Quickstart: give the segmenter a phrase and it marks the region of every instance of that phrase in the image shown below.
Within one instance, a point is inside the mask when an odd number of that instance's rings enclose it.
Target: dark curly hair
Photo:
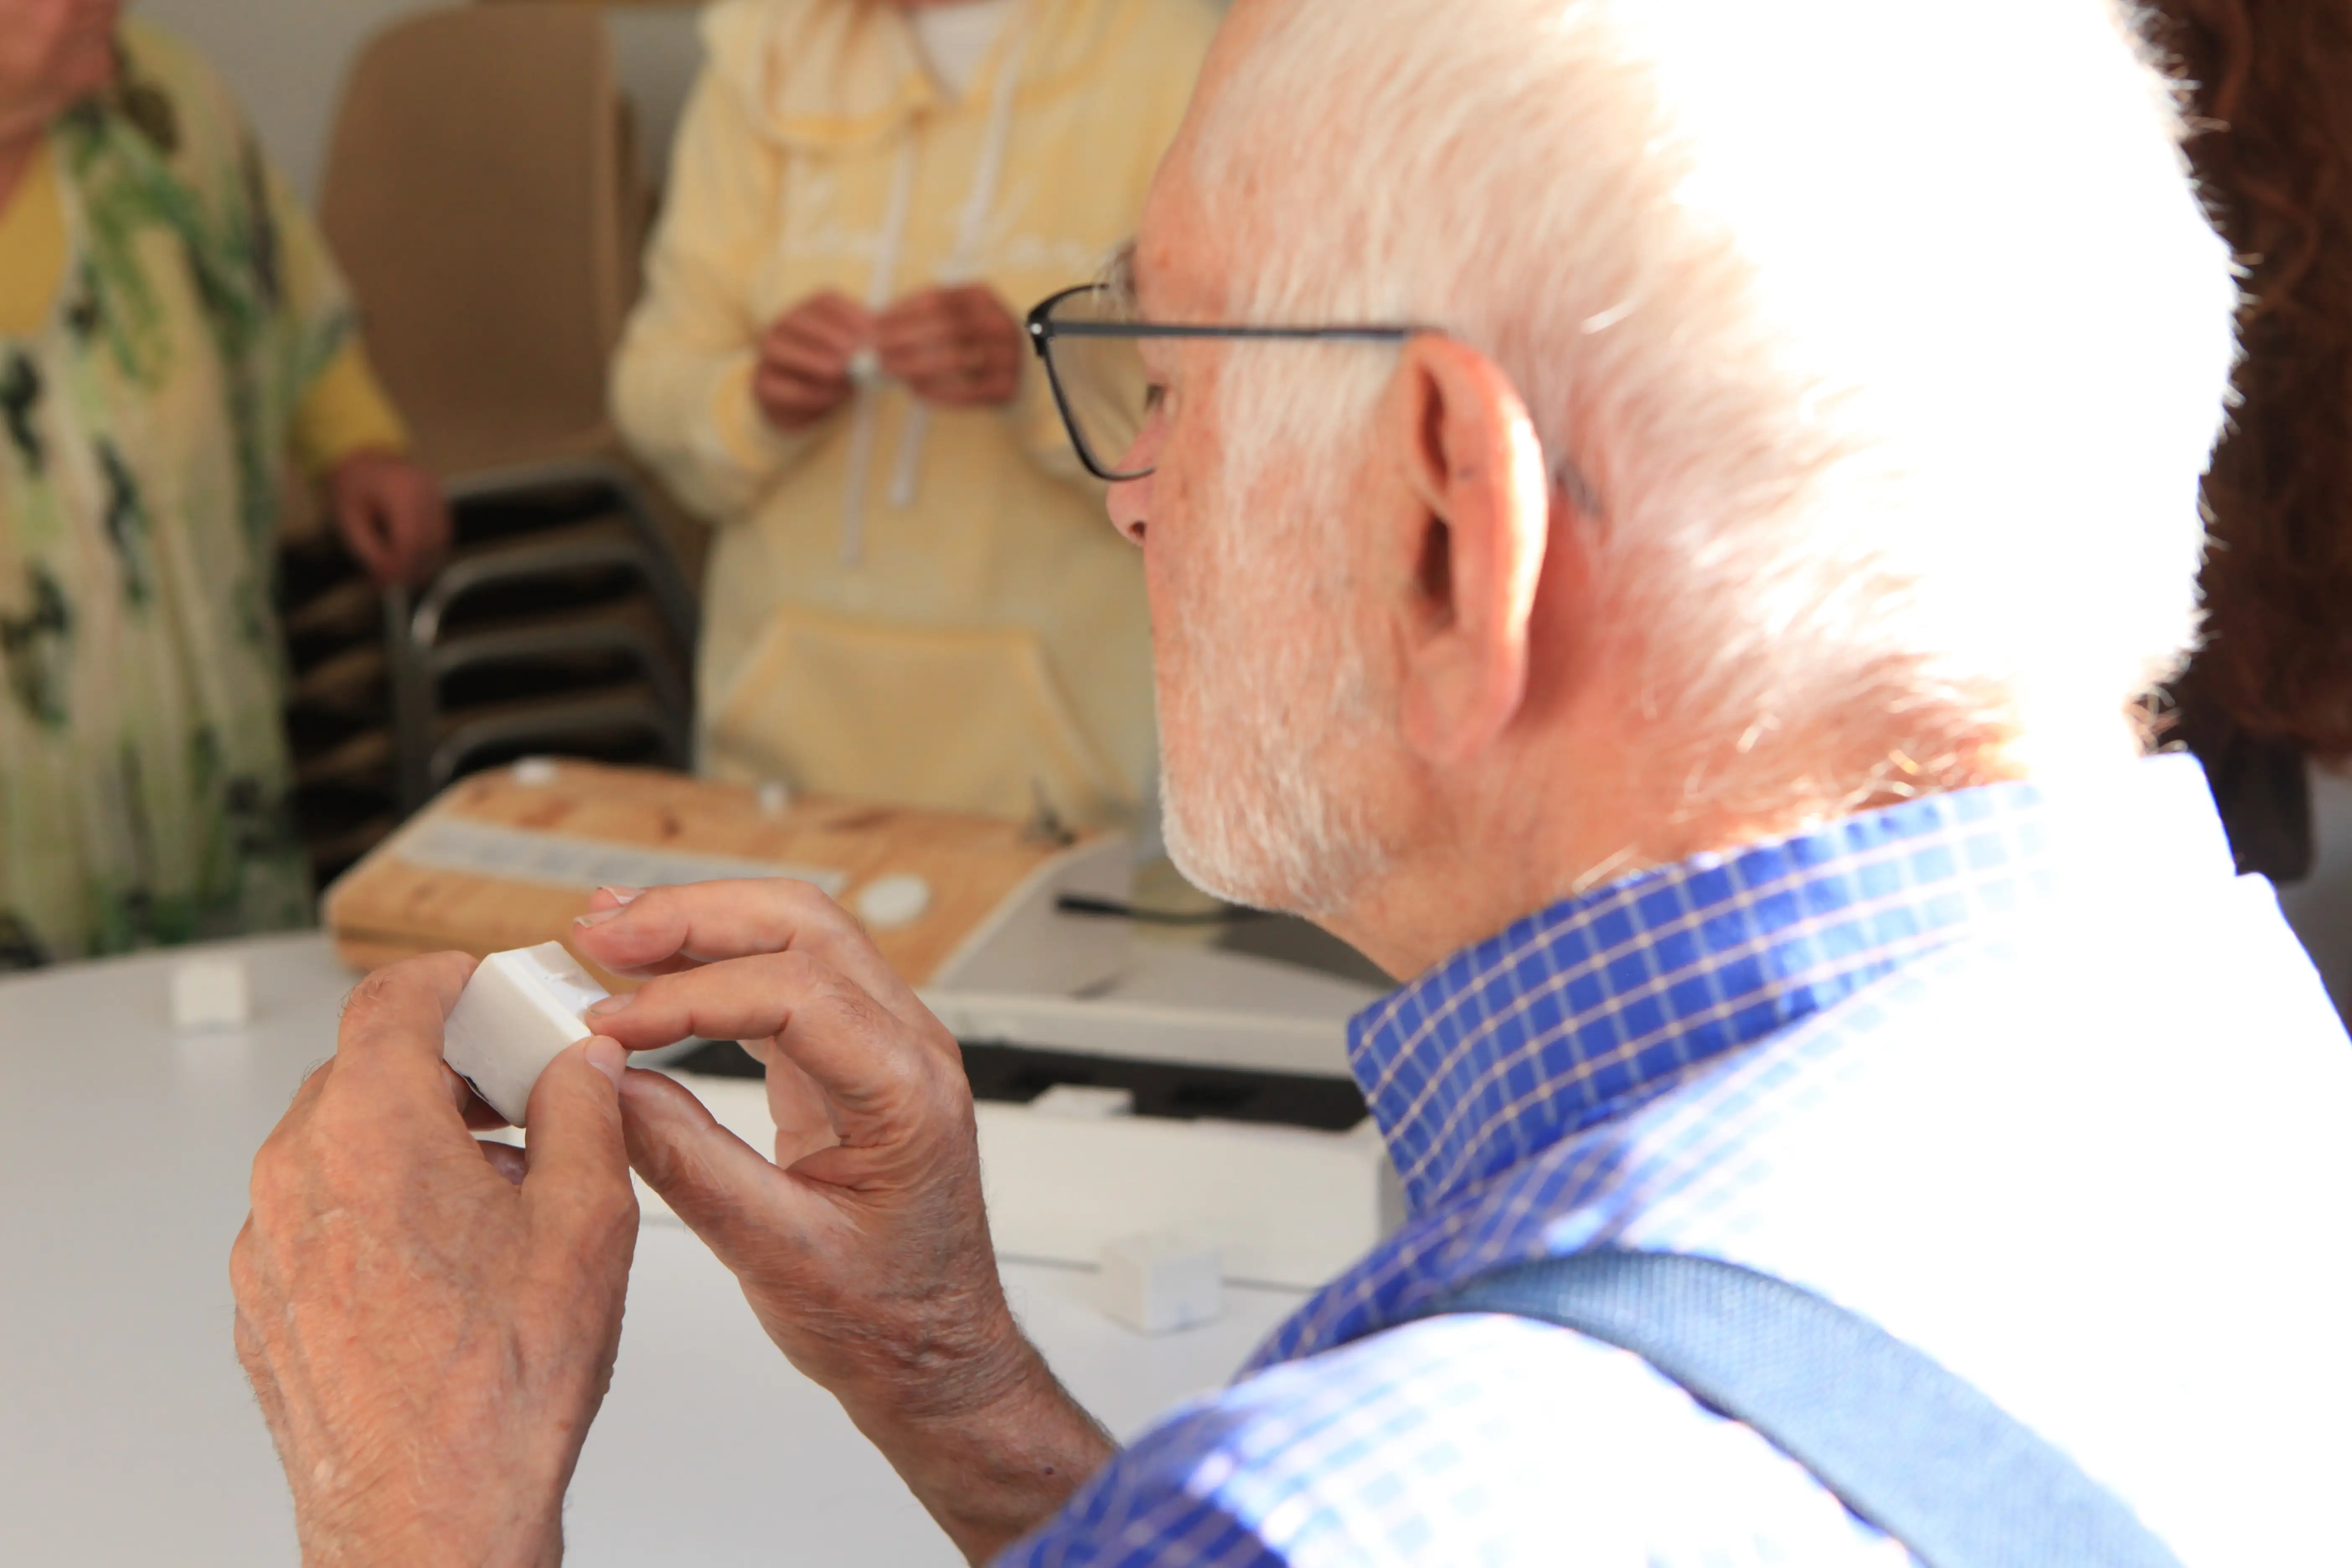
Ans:
[[[2187,149],[2211,215],[2244,268],[2243,356],[2234,377],[2238,402],[2203,487],[2213,543],[2201,578],[2208,616],[2204,645],[2182,685],[2184,704],[2210,704],[2252,738],[2288,742],[2326,762],[2352,759],[2352,6],[2344,0],[2157,0],[2153,29],[2189,85],[2193,132]]]

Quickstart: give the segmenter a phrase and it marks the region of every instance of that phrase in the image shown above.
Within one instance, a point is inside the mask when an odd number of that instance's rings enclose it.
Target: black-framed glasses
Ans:
[[[1152,472],[1151,466],[1129,463],[1127,458],[1159,402],[1138,344],[1145,339],[1211,339],[1400,342],[1431,328],[1412,326],[1356,325],[1311,327],[1223,325],[1166,325],[1137,321],[1128,305],[1128,291],[1108,283],[1066,289],[1038,304],[1027,316],[1026,331],[1045,368],[1057,405],[1080,461],[1096,477],[1111,481],[1139,479]]]

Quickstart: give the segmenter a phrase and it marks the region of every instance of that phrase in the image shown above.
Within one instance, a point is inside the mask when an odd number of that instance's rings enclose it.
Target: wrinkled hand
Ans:
[[[779,430],[789,433],[804,429],[826,416],[848,399],[854,389],[848,367],[853,357],[872,341],[875,322],[864,307],[829,289],[805,299],[781,316],[761,338],[752,384],[753,396],[764,417]]]
[[[546,1563],[560,1560],[562,1498],[614,1365],[637,1222],[615,1089],[624,1058],[611,1040],[584,1041],[555,1059],[532,1089],[529,1153],[473,1141],[467,1123],[497,1124],[441,1059],[443,1025],[474,966],[463,954],[445,953],[394,964],[363,980],[347,1003],[335,1058],[312,1074],[254,1163],[251,1214],[230,1255],[237,1348],[289,1479],[305,1563]]]
[[[999,1279],[982,1198],[973,1109],[957,1044],[840,909],[805,882],[722,881],[646,892],[601,891],[574,935],[581,951],[617,973],[652,976],[640,991],[592,1010],[593,1025],[635,1050],[698,1036],[740,1039],[763,1060],[776,1136],[773,1163],[719,1126],[685,1088],[661,1074],[632,1071],[623,1084],[630,1153],[637,1170],[738,1277],[759,1321],[795,1366],[833,1391],[968,1556],[985,1558],[1043,1520],[1109,1454],[1109,1441],[1062,1390],[1013,1322]]]
[[[997,406],[1012,403],[1017,395],[1024,339],[1023,325],[996,294],[983,285],[928,289],[901,299],[875,321],[875,337],[882,369],[925,401],[946,407]]]
[[[337,530],[356,559],[378,584],[420,586],[428,582],[448,555],[453,524],[437,479],[400,454],[373,449],[345,458],[327,473],[327,504]]]

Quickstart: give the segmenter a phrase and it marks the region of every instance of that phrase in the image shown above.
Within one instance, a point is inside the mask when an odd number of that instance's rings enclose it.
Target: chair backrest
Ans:
[[[373,358],[414,427],[424,460],[448,475],[577,453],[605,444],[605,371],[636,288],[646,209],[604,26],[594,8],[551,0],[428,12],[389,26],[362,49],[345,83],[325,174],[320,222],[360,302]]]

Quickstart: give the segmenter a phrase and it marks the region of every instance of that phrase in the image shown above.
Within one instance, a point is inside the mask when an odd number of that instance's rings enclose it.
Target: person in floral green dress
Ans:
[[[266,162],[218,79],[177,41],[117,16],[117,0],[0,0],[0,968],[308,923],[311,891],[289,810],[290,764],[281,718],[285,670],[270,592],[289,462],[321,485],[329,518],[379,581],[421,580],[446,549],[449,521],[433,480],[405,458],[406,436],[367,367],[347,293],[312,226]]]

